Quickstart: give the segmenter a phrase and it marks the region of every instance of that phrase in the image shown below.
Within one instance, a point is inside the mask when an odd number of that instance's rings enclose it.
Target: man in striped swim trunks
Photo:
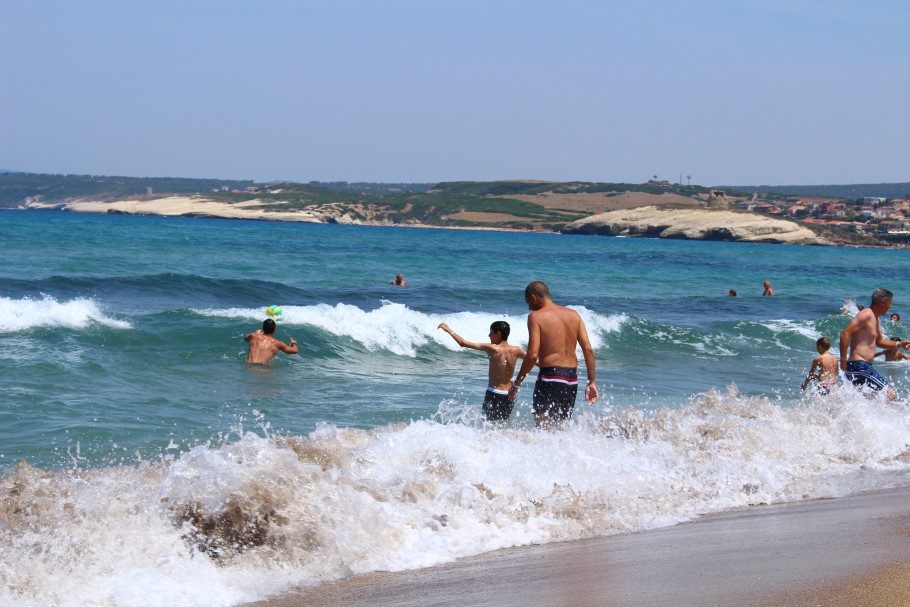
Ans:
[[[536,363],[540,368],[533,395],[535,422],[538,427],[553,428],[572,416],[578,388],[576,346],[581,345],[587,372],[587,384],[585,388],[585,398],[590,405],[598,399],[598,392],[595,381],[596,369],[595,355],[583,321],[577,312],[554,303],[546,284],[540,281],[533,281],[525,288],[525,299],[531,312],[528,317],[529,341],[526,356],[508,394],[514,399],[521,384]]]
[[[860,310],[840,335],[840,368],[854,385],[862,389],[867,387],[875,391],[880,391],[886,388],[886,383],[873,366],[876,345],[885,348],[910,347],[910,341],[887,340],[882,334],[879,318],[887,312],[892,303],[893,295],[888,289],[878,288],[873,291],[870,307]],[[888,385],[887,396],[892,400],[897,396],[892,388]]]

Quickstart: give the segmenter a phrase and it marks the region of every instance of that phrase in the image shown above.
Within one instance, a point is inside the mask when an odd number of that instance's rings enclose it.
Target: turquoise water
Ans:
[[[600,380],[606,396],[600,407],[627,405],[644,408],[677,404],[713,386],[736,385],[743,393],[795,398],[818,334],[835,338],[848,319],[838,312],[846,298],[865,303],[872,288],[883,284],[896,293],[895,311],[910,310],[910,254],[894,250],[806,247],[491,232],[355,227],[223,220],[83,215],[48,212],[1,213],[2,278],[0,452],[6,465],[21,458],[42,466],[71,466],[77,445],[88,466],[155,456],[171,444],[184,448],[219,437],[241,420],[263,415],[273,429],[299,434],[311,431],[319,422],[363,428],[432,417],[444,400],[474,405],[483,397],[485,358],[456,348],[435,326],[444,319],[470,339],[484,339],[490,321],[503,317],[524,324],[523,286],[532,279],[546,280],[559,303],[585,307],[595,320]],[[277,336],[301,341],[299,357],[281,356],[266,369],[246,367],[243,334],[257,327],[271,303],[287,310]],[[523,394],[515,423],[527,423],[529,394]],[[405,274],[411,286],[402,289],[387,284],[398,271]],[[764,278],[772,279],[778,296],[760,298]],[[907,329],[885,323],[885,332],[908,337]],[[899,367],[887,370],[899,384],[907,374]]]
[[[910,318],[910,258],[905,251],[673,241],[582,236],[1,211],[0,233],[0,604],[21,607],[94,605],[228,607],[307,585],[373,571],[415,569],[495,549],[657,528],[713,512],[761,504],[817,498],[910,483],[910,387],[907,363],[876,364],[899,392],[893,403],[841,385],[827,398],[798,391],[819,335],[836,336],[876,286],[895,291],[895,310]],[[468,339],[483,340],[492,320],[509,320],[515,344],[527,339],[523,288],[533,278],[548,281],[556,301],[579,310],[595,345],[602,398],[593,408],[579,402],[572,422],[556,433],[534,429],[526,388],[507,424],[488,424],[479,415],[487,371],[484,356],[461,350],[436,325],[445,321]],[[246,366],[244,334],[260,326],[268,305],[284,307],[277,337],[300,340],[299,356],[280,355],[267,367]],[[882,322],[885,333],[910,338],[907,326]],[[772,279],[778,295],[761,298],[762,280]],[[400,271],[410,282],[406,289],[387,284]]]

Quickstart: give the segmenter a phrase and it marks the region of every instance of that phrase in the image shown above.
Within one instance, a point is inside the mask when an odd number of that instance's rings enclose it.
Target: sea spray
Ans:
[[[229,605],[306,584],[372,571],[420,568],[498,548],[649,529],[689,520],[701,514],[750,505],[826,497],[910,481],[910,405],[865,399],[844,386],[827,399],[810,397],[791,408],[758,396],[742,396],[733,388],[710,391],[678,406],[651,411],[619,406],[598,414],[583,408],[564,431],[550,432],[490,425],[448,406],[436,418],[363,430],[322,425],[306,437],[248,433],[218,446],[197,445],[171,462],[49,473],[22,464],[0,482],[0,600],[10,605]]]

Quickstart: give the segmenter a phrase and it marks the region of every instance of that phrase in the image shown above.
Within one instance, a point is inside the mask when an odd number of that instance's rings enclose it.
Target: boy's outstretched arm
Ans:
[[[490,345],[491,344],[483,344],[466,340],[456,333],[445,323],[440,323],[438,328],[448,333],[461,347],[478,350],[488,350]]]

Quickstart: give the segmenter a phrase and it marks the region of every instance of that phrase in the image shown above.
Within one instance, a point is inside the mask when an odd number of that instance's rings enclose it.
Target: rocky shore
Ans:
[[[735,241],[794,244],[833,244],[809,229],[791,221],[772,218],[752,213],[700,208],[681,208],[671,209],[650,206],[638,208],[613,211],[592,216],[569,223],[563,231],[576,234],[623,235],[678,239]]]
[[[340,205],[331,205],[332,209],[312,210],[287,208],[283,210],[281,202],[260,200],[256,199],[233,203],[221,201],[199,196],[169,196],[161,198],[142,198],[106,201],[83,199],[76,199],[63,202],[49,202],[29,200],[24,204],[25,208],[40,209],[54,209],[78,212],[149,215],[268,220],[306,222],[311,223],[360,223],[360,221],[348,215]]]

